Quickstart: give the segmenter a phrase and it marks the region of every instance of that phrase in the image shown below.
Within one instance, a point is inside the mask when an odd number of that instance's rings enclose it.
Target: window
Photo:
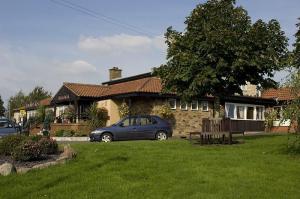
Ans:
[[[280,120],[281,118],[282,113],[282,109],[281,106],[276,106],[278,107],[274,107],[274,111],[276,112],[276,120]]]
[[[124,119],[122,122],[123,126],[122,124],[123,127],[133,126],[137,125],[137,120],[136,122],[137,118],[135,117],[131,117]]]
[[[254,119],[254,107],[247,107],[247,119]]]
[[[225,115],[227,118],[245,120],[264,120],[264,114],[265,110],[264,106],[258,105],[241,104],[235,103],[225,103]]]
[[[244,110],[245,112],[245,107],[243,106],[237,106],[237,119],[244,119],[244,112],[245,114]]]
[[[261,107],[257,106],[256,109],[256,120],[263,120],[264,118],[264,113],[263,115],[264,111],[264,107]]]
[[[206,101],[204,101],[200,104],[202,104],[202,111],[208,111],[208,102]]]
[[[180,104],[180,109],[183,110],[188,110],[188,107],[186,102],[181,101]]]
[[[148,117],[141,117],[140,120],[140,125],[144,126],[142,125],[148,125],[152,124],[151,119]]]
[[[235,119],[235,105],[233,104],[226,104],[225,109],[226,113],[226,117],[229,118],[233,119],[234,117]]]
[[[175,110],[176,108],[176,99],[169,99],[168,101],[170,106],[172,110]]]
[[[193,100],[191,103],[191,110],[198,110],[198,101],[197,100]]]

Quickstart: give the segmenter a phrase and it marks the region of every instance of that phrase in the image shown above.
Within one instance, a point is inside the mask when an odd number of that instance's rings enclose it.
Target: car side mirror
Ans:
[[[13,125],[12,124],[8,124],[8,127],[6,128],[13,128]]]
[[[124,127],[124,123],[120,123],[119,125],[120,127]]]

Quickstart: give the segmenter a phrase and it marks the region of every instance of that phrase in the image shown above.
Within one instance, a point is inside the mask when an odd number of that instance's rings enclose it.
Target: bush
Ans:
[[[42,132],[43,136],[49,137],[50,136],[50,132],[46,130],[43,130]]]
[[[63,129],[56,131],[55,134],[56,137],[63,137],[64,131]]]
[[[48,154],[46,155],[52,154],[56,154],[58,151],[58,145],[56,141],[55,140],[44,137],[45,138],[40,139],[38,142],[38,143],[41,147],[42,151],[42,154]]]
[[[37,142],[45,136],[42,135],[33,135],[35,136],[30,136],[31,140]]]
[[[70,131],[64,131],[63,133],[63,137],[71,137],[76,133],[72,130]]]
[[[13,158],[16,160],[22,161],[37,160],[42,159],[43,151],[43,150],[42,146],[38,142],[31,140],[24,140],[20,145],[16,147],[12,154]]]
[[[29,139],[26,136],[22,135],[11,135],[9,136],[3,137],[0,143],[0,154],[5,155],[12,155],[12,153],[16,147],[20,145],[24,140]]]

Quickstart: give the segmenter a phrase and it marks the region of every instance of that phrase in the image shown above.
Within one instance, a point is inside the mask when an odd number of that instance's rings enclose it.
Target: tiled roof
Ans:
[[[107,97],[120,94],[137,93],[135,92],[144,93],[160,93],[162,89],[162,87],[160,79],[156,77],[145,77],[147,78],[143,78],[130,81],[122,82],[110,85],[105,86],[103,85],[83,84],[75,83],[64,83],[65,88],[66,87],[78,96],[85,97]]]
[[[109,86],[108,85],[109,89],[105,94],[105,96],[108,96],[120,94],[135,93],[135,92],[146,93],[160,93],[162,89],[162,87],[160,79],[156,77],[146,77],[148,78],[144,78],[131,81],[123,82],[115,84]]]
[[[293,96],[291,92],[291,88],[285,87],[284,88],[272,89],[264,90],[262,93],[262,98],[271,98],[275,99],[277,98],[279,100],[289,100],[293,99]]]
[[[90,84],[70,83],[64,82],[64,84],[63,85],[73,92],[75,95],[83,97],[99,97],[103,96],[105,92],[109,89],[107,86],[98,85]]]
[[[39,102],[39,105],[48,106],[50,105],[52,98],[50,97],[45,99],[44,99]]]

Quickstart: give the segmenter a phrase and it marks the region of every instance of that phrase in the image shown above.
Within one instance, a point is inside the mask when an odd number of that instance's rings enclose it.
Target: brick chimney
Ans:
[[[114,68],[109,69],[109,79],[110,81],[116,79],[121,78],[122,76],[122,70],[117,67],[112,67]]]

